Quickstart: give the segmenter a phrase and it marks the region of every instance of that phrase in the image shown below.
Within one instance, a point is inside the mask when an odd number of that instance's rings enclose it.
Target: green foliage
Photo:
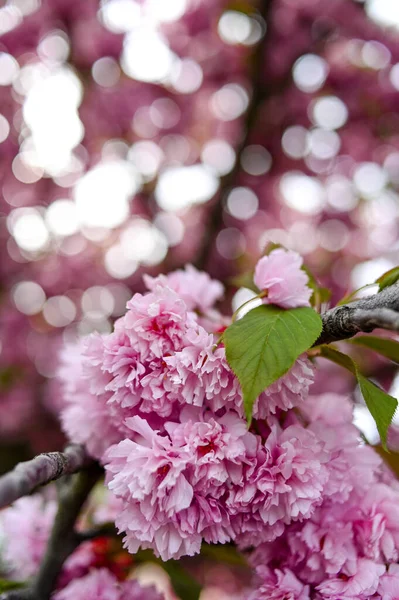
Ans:
[[[271,305],[262,305],[248,312],[244,317],[227,328],[223,335],[223,339],[226,349],[227,361],[240,382],[244,399],[244,408],[247,419],[251,421],[254,403],[261,392],[288,371],[300,354],[309,349],[321,333],[322,325],[321,318],[313,309],[305,307],[287,310]]]
[[[245,559],[243,554],[238,551],[235,545],[231,544],[216,545],[203,543],[201,547],[201,556],[219,562],[231,565],[237,567],[248,567],[247,561]]]
[[[309,279],[308,285],[313,291],[310,301],[311,305],[316,308],[320,308],[321,304],[329,301],[331,297],[331,291],[327,288],[320,286],[317,280],[307,266],[303,265],[302,269],[307,275]]]
[[[374,449],[380,456],[398,478],[399,478],[399,454],[395,452],[387,452],[381,445],[373,446]]]
[[[385,288],[394,284],[399,280],[399,266],[393,268],[386,272],[378,278],[375,282],[375,283],[379,284],[379,291],[381,291]]]
[[[336,305],[337,306],[341,306],[353,301],[357,299],[356,297],[358,293],[359,292],[365,289],[367,289],[376,285],[376,283],[371,283],[363,286],[359,288],[344,296]]]
[[[360,336],[346,341],[352,344],[370,349],[399,364],[399,343],[394,340],[371,335],[369,336]]]
[[[229,279],[229,284],[237,288],[245,288],[249,289],[259,295],[259,290],[253,281],[254,273],[253,271],[247,271]]]
[[[0,578],[0,594],[13,590],[22,588],[26,585],[25,583],[21,582],[12,581]]]
[[[270,241],[266,246],[263,252],[263,256],[267,256],[274,250],[278,249],[282,249],[286,250],[286,248],[282,245],[281,244]]]
[[[335,348],[331,346],[320,346],[320,355],[345,368],[354,374],[358,380],[359,386],[366,404],[376,423],[383,447],[386,451],[387,431],[394,415],[398,404],[397,400],[377,386],[360,373],[356,364],[351,357],[339,351]]]
[[[195,578],[191,576],[190,572],[185,567],[190,565],[193,559],[187,558],[181,561],[173,560],[163,561],[159,558],[155,556],[152,550],[146,549],[144,550],[140,550],[135,554],[134,559],[137,564],[144,564],[152,562],[163,568],[169,576],[171,581],[172,586],[177,596],[183,600],[198,600],[201,592],[202,587]]]
[[[201,593],[201,586],[182,566],[180,562],[175,560],[171,560],[166,562],[161,563],[162,566],[168,574],[171,580],[172,586],[177,596],[183,600],[198,600]]]

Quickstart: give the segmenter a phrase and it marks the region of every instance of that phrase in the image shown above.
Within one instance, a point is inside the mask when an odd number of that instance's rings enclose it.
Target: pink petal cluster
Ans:
[[[250,594],[247,600],[310,600],[309,587],[302,584],[290,570],[286,569],[282,571],[276,569],[274,571],[267,567],[261,566],[257,568],[257,575],[261,582],[257,590]]]
[[[185,269],[175,271],[167,275],[160,275],[154,278],[144,274],[144,281],[148,290],[153,291],[160,285],[167,287],[175,291],[184,301],[188,310],[197,310],[204,314],[212,308],[217,301],[222,299],[224,292],[224,288],[221,282],[211,279],[207,273],[198,270],[192,265],[186,265]]]
[[[309,279],[302,267],[303,262],[302,258],[298,253],[279,248],[274,250],[268,255],[261,258],[258,262],[255,269],[254,280],[257,287],[263,292],[268,292],[262,301],[267,304],[274,304],[286,309],[304,306],[310,306],[309,301],[313,291],[307,286]]]
[[[106,457],[109,487],[123,502],[123,509],[116,519],[117,526],[126,532],[125,542],[130,552],[136,552],[140,546],[153,548],[164,560],[198,552],[203,540],[213,544],[234,540],[244,547],[257,544],[266,539],[273,539],[283,532],[285,525],[310,516],[316,506],[322,502],[322,489],[328,478],[328,471],[325,465],[329,455],[323,453],[322,445],[315,435],[296,425],[283,429],[274,423],[264,444],[260,438],[247,430],[245,421],[233,412],[228,412],[216,420],[212,413],[201,413],[198,409],[182,410],[180,423],[172,422],[165,423],[166,436],[152,429],[146,421],[138,417],[127,420],[136,440],[126,439],[111,448]]]
[[[388,570],[380,579],[378,589],[378,597],[377,595],[378,600],[394,600],[399,597],[399,564],[390,564]]]
[[[318,598],[364,598],[376,593],[383,573],[380,566],[398,561],[399,535],[396,502],[399,491],[389,485],[390,477],[374,450],[360,443],[358,431],[353,425],[351,402],[338,393],[307,397],[315,370],[305,356],[300,357],[290,371],[261,394],[254,407],[254,425],[249,431],[244,417],[242,393],[215,334],[205,328],[200,311],[213,311],[212,303],[196,303],[185,286],[192,286],[193,270],[187,269],[173,279],[172,275],[149,280],[150,292],[134,295],[111,335],[91,335],[76,354],[67,351],[62,372],[66,396],[63,422],[70,439],[84,443],[91,454],[101,460],[107,471],[106,483],[117,500],[111,512],[120,531],[125,532],[124,545],[133,554],[140,548],[150,548],[164,560],[199,553],[203,541],[210,543],[234,542],[242,549],[257,547],[252,559],[259,572],[257,597],[304,599],[309,597],[311,588]],[[214,287],[209,278],[200,278],[199,288]],[[205,298],[207,294],[197,290],[198,297]],[[291,409],[298,406],[301,416]],[[218,297],[210,290],[209,297]]]
[[[35,575],[43,557],[57,508],[57,501],[45,502],[41,495],[21,498],[8,508],[0,513],[0,534],[3,539],[2,558],[6,566],[9,576],[17,580],[25,580]]]
[[[397,485],[392,486],[379,458],[369,446],[360,445],[355,427],[351,423],[351,409],[348,401],[334,393],[307,399],[304,405],[306,416],[310,421],[308,429],[324,441],[324,449],[329,455],[328,467],[329,479],[323,489],[323,501],[306,520],[291,523],[274,542],[259,546],[252,555],[251,562],[257,569],[272,568],[282,571],[289,569],[302,584],[315,590],[315,600],[365,600],[374,599],[395,600],[399,582],[399,574],[396,568],[399,557],[399,491]],[[253,598],[261,598],[262,584],[258,582]]]
[[[228,504],[237,514],[234,523],[237,541],[241,547],[254,545],[254,541],[270,541],[282,534],[286,525],[292,522],[309,518],[313,513],[316,506],[322,503],[324,488],[328,480],[329,473],[325,464],[330,457],[324,451],[322,442],[312,433],[300,426],[294,424],[283,430],[277,423],[273,423],[269,434],[264,445],[258,453],[255,467],[251,469],[244,486],[240,489],[231,491]]]
[[[73,580],[64,588],[54,595],[54,600],[163,600],[163,596],[153,587],[142,587],[137,581],[131,580],[120,582],[117,579],[111,572],[106,569],[96,569],[91,571],[88,575]]]
[[[114,332],[107,336],[94,334],[74,347],[68,347],[64,350],[59,374],[64,386],[64,407],[61,418],[64,429],[70,439],[84,444],[92,455],[100,459],[111,445],[132,435],[125,419],[138,415],[148,420],[154,427],[163,429],[163,420],[178,416],[184,406],[191,405],[214,411],[233,410],[243,418],[243,399],[238,381],[227,364],[224,347],[217,347],[218,338],[205,330],[198,315],[190,310],[183,299],[167,284],[172,276],[151,280],[152,291],[145,294],[135,294],[128,303],[126,315],[116,322]],[[255,418],[264,418],[280,409],[286,410],[303,402],[313,379],[313,369],[306,357],[300,357],[290,371],[273,384],[259,397],[254,410]],[[210,298],[215,299],[215,282],[200,274],[202,295],[206,298],[206,282],[210,290]],[[191,279],[193,271],[187,268],[188,277],[181,271],[177,279],[181,288],[184,282],[192,290]]]

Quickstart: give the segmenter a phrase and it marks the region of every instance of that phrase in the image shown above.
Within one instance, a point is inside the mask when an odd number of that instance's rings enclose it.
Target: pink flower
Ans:
[[[178,402],[199,406],[208,405],[214,412],[224,407],[236,409],[242,415],[242,397],[238,381],[231,370],[226,361],[224,348],[215,348],[216,341],[213,335],[207,333],[200,327],[188,331],[186,346],[179,352],[165,358],[165,362],[168,368],[167,378],[170,382],[170,397]]]
[[[324,443],[324,447],[331,457],[328,463],[329,473],[329,480],[324,490],[324,494],[340,503],[348,500],[350,494],[353,490],[366,492],[375,481],[376,473],[379,473],[382,461],[374,449],[361,443],[359,431],[352,423],[353,415],[353,405],[349,398],[336,394],[324,394],[316,396],[310,396],[301,406],[306,418],[310,421],[309,430],[313,431]]]
[[[88,575],[72,580],[66,587],[59,591],[54,596],[54,600],[162,600],[163,596],[153,587],[143,587],[136,581],[130,580],[120,583],[112,573],[103,568],[92,570]]]
[[[359,559],[355,573],[347,575],[343,572],[340,577],[327,579],[317,586],[317,590],[321,593],[322,597],[331,600],[337,600],[338,598],[344,600],[369,600],[372,595],[376,592],[379,583],[379,579],[385,572],[385,565],[375,563],[367,559]]]
[[[283,533],[285,526],[294,521],[309,518],[323,499],[323,490],[328,478],[328,470],[326,464],[329,455],[323,450],[323,445],[313,433],[298,425],[293,425],[284,430],[275,422],[263,448],[257,454],[257,462],[247,477],[246,485],[240,490],[232,490],[228,499],[228,506],[232,513],[236,509],[237,518],[233,521],[237,541],[242,546],[258,545],[263,541],[271,541]]]
[[[391,564],[388,569],[387,573],[384,574],[380,579],[378,589],[378,593],[380,596],[380,600],[397,600],[399,597],[399,564]]]
[[[295,362],[289,371],[272,384],[260,395],[255,404],[253,414],[255,418],[260,419],[266,418],[271,414],[275,414],[278,409],[286,411],[297,406],[302,406],[303,401],[308,397],[309,387],[313,383],[314,375],[314,368],[305,355],[301,355]]]
[[[321,507],[317,509],[311,518],[300,525],[291,527],[287,532],[286,536],[289,549],[288,563],[293,569],[295,564],[301,564],[301,573],[305,581],[315,584],[319,583],[329,576],[338,576],[342,572],[346,575],[353,575],[356,571],[359,553],[354,538],[352,523],[346,519],[346,513],[349,509],[347,504],[327,503]]]
[[[260,586],[248,596],[247,600],[310,600],[309,589],[309,585],[303,585],[297,578],[294,573],[287,569],[281,571],[277,569],[273,571],[267,567],[258,567],[257,574],[261,581]]]
[[[98,366],[101,359],[99,352],[102,346],[102,338],[98,336],[92,336],[74,346],[67,346],[61,357],[62,362],[59,371],[59,376],[64,386],[64,393],[63,397],[65,406],[61,414],[62,427],[70,439],[77,443],[85,444],[88,451],[93,457],[101,459],[105,451],[114,443],[122,439],[118,427],[118,423],[113,419],[112,410],[107,402],[111,395],[105,391],[105,385],[109,380]]]
[[[161,435],[139,417],[128,418],[127,423],[135,435],[135,441],[126,439],[110,449],[107,457],[108,485],[115,495],[123,500],[123,508],[116,520],[117,527],[126,531],[125,543],[130,552],[135,552],[140,546],[153,548],[164,560],[198,552],[203,538],[210,542],[225,542],[231,539],[232,531],[227,510],[218,499],[225,495],[228,488],[234,485],[242,485],[243,467],[256,446],[255,436],[247,431],[245,422],[232,412],[217,420],[209,412],[202,417],[195,408],[182,413],[180,423],[170,422],[165,425],[166,435]]]
[[[357,542],[366,557],[381,562],[397,562],[399,557],[399,493],[384,484],[375,484],[369,488],[368,492],[359,499],[354,509],[354,529]]]
[[[183,473],[191,457],[186,452],[174,447],[168,436],[162,436],[150,428],[147,422],[138,417],[133,417],[127,423],[133,433],[138,434],[137,442],[126,439],[110,449],[107,456],[108,463],[106,467],[110,475],[108,485],[115,495],[125,500],[124,509],[116,519],[117,526],[127,532],[126,540],[129,551],[134,552],[140,547],[140,543],[154,545],[158,552],[165,550],[164,546],[157,547],[156,533],[169,529],[172,536],[175,528],[173,518],[181,511],[189,507],[193,497],[193,490]],[[177,547],[170,544],[168,546],[172,556],[181,547],[180,542]],[[179,532],[175,531],[174,538],[179,539]]]
[[[267,256],[262,257],[258,262],[255,269],[254,282],[261,291],[266,291],[267,293],[263,300],[265,304],[275,304],[283,308],[294,308],[304,306],[310,306],[309,301],[313,291],[307,286],[308,281],[308,277],[305,272],[301,269],[303,261],[300,255],[293,251],[289,251],[282,249],[275,249]]]
[[[0,521],[5,537],[5,543],[2,557],[9,568],[10,576],[18,580],[24,580],[36,574],[44,554],[57,508],[57,503],[53,501],[45,502],[43,496],[37,495],[19,499],[10,507],[1,512]]]
[[[155,291],[158,286],[162,286],[167,287],[175,291],[184,301],[189,311],[199,309],[202,313],[206,313],[219,300],[223,297],[224,290],[223,286],[219,281],[211,279],[207,273],[197,270],[193,265],[186,265],[185,269],[177,270],[167,275],[160,275],[154,278],[144,274],[144,281],[147,288],[151,291]]]
[[[147,359],[148,356],[161,357],[166,353],[172,353],[182,348],[184,336],[188,328],[197,326],[194,315],[190,315],[183,300],[170,288],[157,285],[154,291],[146,294],[135,294],[127,304],[127,313],[119,323],[119,327],[123,326],[126,332],[136,344],[143,360]]]
[[[196,492],[204,495],[208,494],[216,498],[225,492],[225,484],[238,484],[242,481],[243,473],[243,460],[251,448],[256,448],[256,440],[254,435],[248,432],[245,421],[232,412],[228,413],[216,420],[210,412],[205,413],[203,417],[196,415],[196,410],[184,410],[181,416],[182,424],[167,423],[165,427],[175,445],[186,448],[188,453],[193,458],[190,468],[190,480]]]

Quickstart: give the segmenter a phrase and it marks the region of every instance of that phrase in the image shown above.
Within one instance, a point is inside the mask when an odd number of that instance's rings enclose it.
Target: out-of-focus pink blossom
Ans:
[[[4,536],[4,548],[2,556],[11,577],[17,580],[25,580],[35,575],[39,567],[45,551],[48,539],[57,509],[57,503],[53,501],[45,502],[41,495],[18,499],[13,505],[0,513],[0,523]]]
[[[91,571],[88,575],[73,580],[63,589],[54,595],[54,600],[162,600],[163,596],[153,587],[142,587],[137,581],[131,580],[123,582],[119,582],[115,576],[109,571],[105,569],[96,569]]]

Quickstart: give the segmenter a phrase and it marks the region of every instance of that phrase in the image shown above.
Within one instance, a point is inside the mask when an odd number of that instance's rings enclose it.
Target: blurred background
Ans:
[[[191,262],[225,282],[252,269],[269,240],[297,250],[322,283],[333,288],[333,300],[369,282],[399,262],[399,4],[393,0],[100,0],[10,0],[0,3],[0,472],[35,452],[60,448],[63,440],[56,420],[61,398],[56,376],[58,351],[62,344],[93,331],[109,332],[134,291],[142,291],[142,273],[168,272]],[[382,368],[375,360],[368,369]]]

